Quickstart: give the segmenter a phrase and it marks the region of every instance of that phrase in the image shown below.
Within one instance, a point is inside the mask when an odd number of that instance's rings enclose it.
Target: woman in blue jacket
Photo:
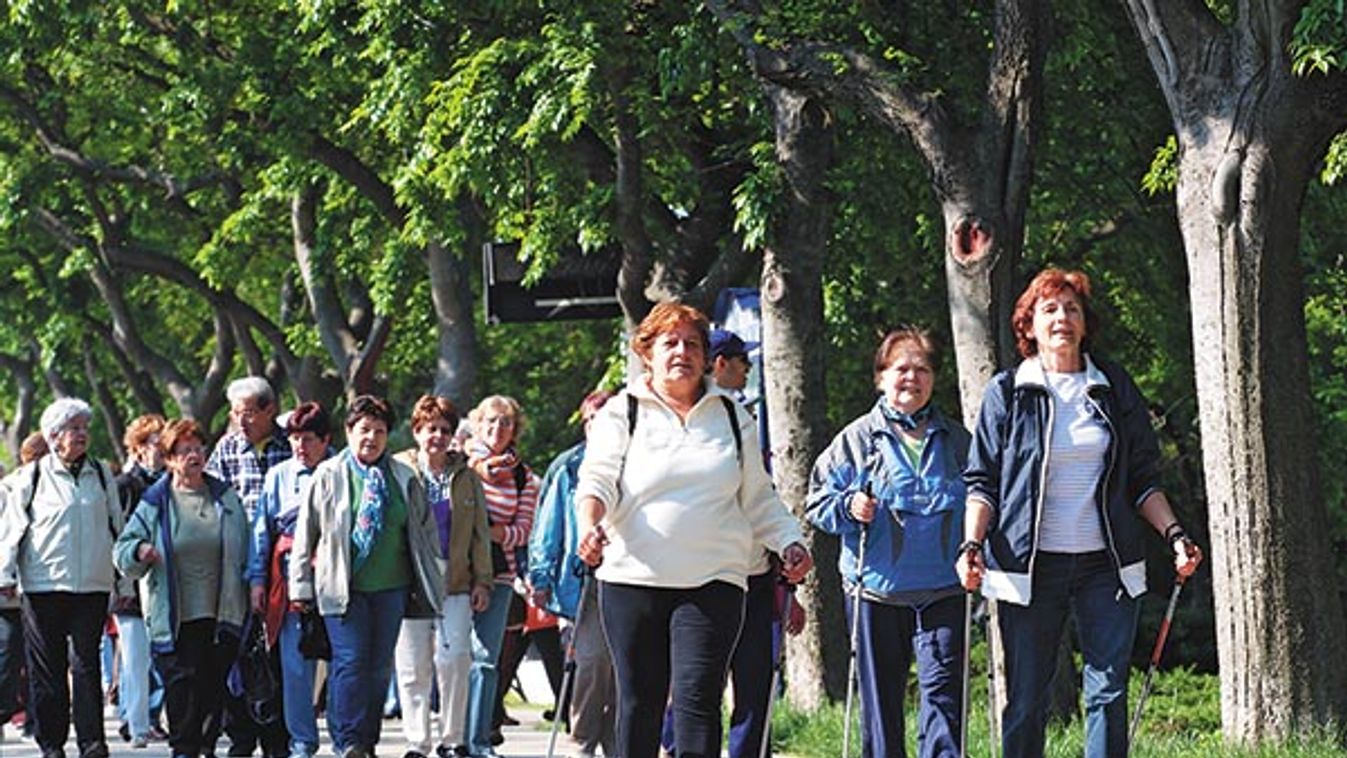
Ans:
[[[1137,619],[1137,597],[1145,591],[1144,525],[1161,533],[1173,551],[1175,569],[1185,577],[1197,568],[1202,556],[1176,518],[1158,482],[1159,454],[1145,401],[1127,373],[1085,350],[1096,323],[1089,306],[1090,282],[1084,273],[1048,268],[1036,276],[1016,303],[1011,322],[1023,363],[994,377],[986,389],[965,475],[968,491],[965,536],[957,566],[963,585],[997,601],[998,623],[1005,650],[1008,697],[1002,720],[1003,754],[1008,758],[1042,756],[1049,690],[1060,638],[1069,611],[1074,616],[1082,655],[1087,758],[1127,755],[1127,678]]]
[[[806,515],[816,527],[841,537],[839,568],[849,595],[860,577],[859,619],[849,601],[846,605],[849,624],[858,625],[856,661],[861,701],[862,755],[866,758],[905,757],[903,702],[909,667],[915,657],[920,694],[919,749],[920,756],[958,756],[965,596],[954,570],[966,495],[960,475],[969,441],[968,431],[931,404],[937,350],[931,337],[923,328],[905,327],[888,333],[875,353],[874,382],[881,396],[871,410],[845,427],[814,464]],[[860,540],[865,539],[865,565],[856,566]]]

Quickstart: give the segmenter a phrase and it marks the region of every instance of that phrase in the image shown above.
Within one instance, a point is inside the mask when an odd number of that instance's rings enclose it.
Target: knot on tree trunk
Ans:
[[[950,251],[956,262],[962,266],[972,265],[985,259],[994,247],[994,237],[990,224],[979,218],[965,217],[956,223],[951,231]]]

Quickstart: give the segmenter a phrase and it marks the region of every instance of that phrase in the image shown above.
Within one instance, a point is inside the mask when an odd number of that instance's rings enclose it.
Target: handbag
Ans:
[[[311,607],[299,614],[300,633],[298,643],[299,650],[303,658],[310,660],[331,660],[332,654],[331,646],[323,618],[315,607]]]
[[[267,649],[265,633],[258,617],[250,616],[245,624],[243,636],[239,643],[238,654],[229,677],[229,689],[231,693],[243,699],[250,717],[260,726],[265,726],[278,722],[281,717],[281,685],[278,672]]]

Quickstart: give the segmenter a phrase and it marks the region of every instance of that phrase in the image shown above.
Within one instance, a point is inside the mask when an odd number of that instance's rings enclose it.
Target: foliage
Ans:
[[[1302,8],[1290,41],[1289,50],[1292,60],[1292,69],[1297,75],[1328,74],[1333,70],[1344,70],[1344,56],[1347,52],[1347,5],[1341,0],[1309,0]]]
[[[1220,730],[1219,681],[1215,675],[1193,673],[1183,668],[1157,673],[1146,707],[1140,731],[1131,754],[1140,758],[1337,758],[1347,756],[1347,750],[1328,734],[1296,740],[1287,744],[1248,748],[1224,744]],[[811,713],[802,713],[783,701],[776,708],[771,729],[775,752],[796,756],[834,755],[842,741],[843,705],[835,703]],[[986,716],[985,643],[977,642],[974,647],[968,747],[969,755],[986,755],[994,752],[988,742],[988,720]],[[1045,755],[1060,758],[1083,754],[1083,722],[1079,718],[1067,724],[1049,724]],[[917,693],[914,677],[909,679],[905,713],[908,753],[915,756]],[[1136,704],[1145,670],[1134,669],[1130,684],[1129,704]]]

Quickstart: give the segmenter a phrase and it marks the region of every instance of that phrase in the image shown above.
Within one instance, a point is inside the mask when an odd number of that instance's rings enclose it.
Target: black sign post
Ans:
[[[623,315],[616,294],[620,258],[616,252],[602,251],[586,255],[575,251],[564,255],[539,281],[527,287],[522,284],[526,268],[518,259],[519,243],[489,242],[483,246],[484,309],[489,324],[613,318]]]

